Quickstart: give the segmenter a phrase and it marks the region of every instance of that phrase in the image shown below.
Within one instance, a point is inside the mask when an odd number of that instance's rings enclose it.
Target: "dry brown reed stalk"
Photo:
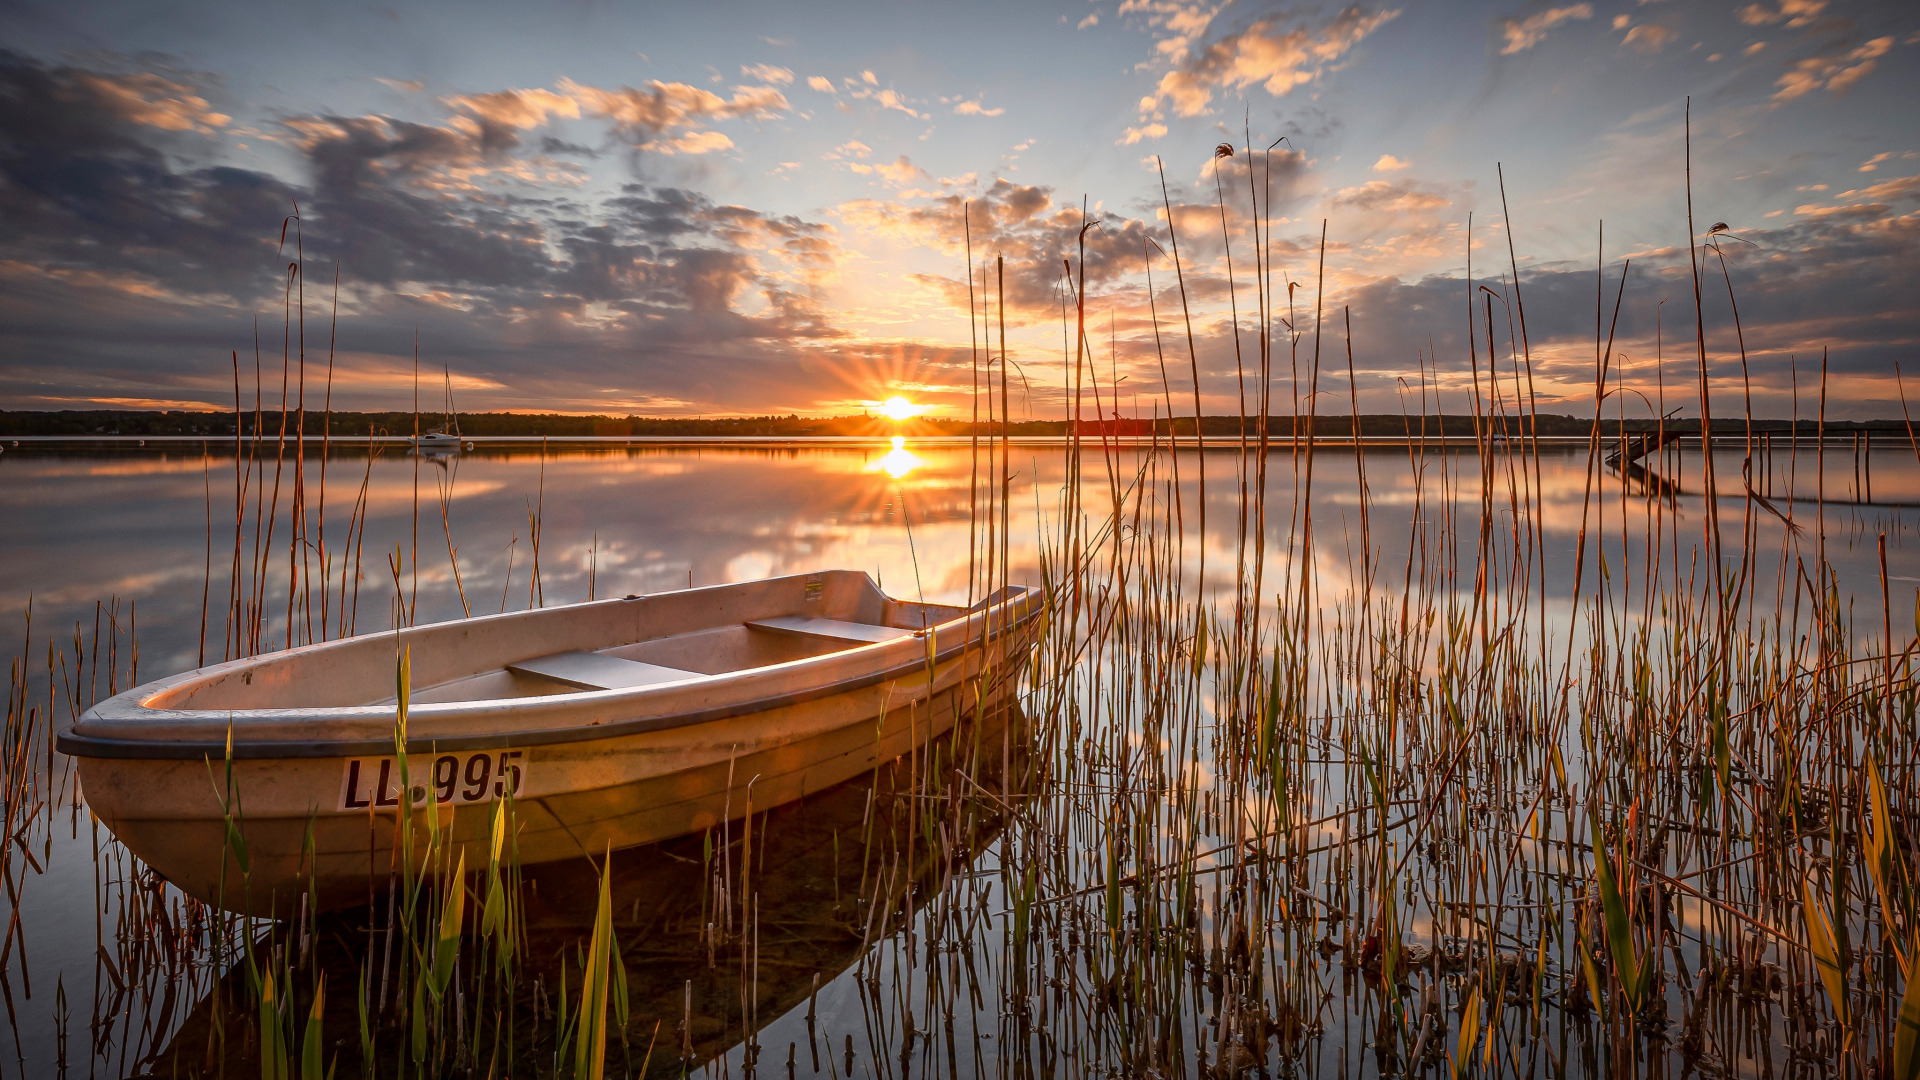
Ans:
[[[269,564],[273,561],[274,539],[279,520],[281,487],[283,478],[289,421],[290,390],[293,371],[293,295],[296,288],[303,289],[299,263],[288,264],[283,281],[283,356],[278,431],[275,439],[273,484],[267,504],[264,540],[256,533],[259,547],[255,562],[255,617],[254,648],[257,652],[271,627],[268,609]],[[294,623],[292,613],[298,583],[289,575],[285,647],[293,646]],[[283,246],[286,226],[283,222],[282,239]],[[290,547],[290,571],[294,549]]]
[[[1190,309],[1178,245],[1177,230],[1165,178],[1164,164],[1156,154],[1155,160],[1163,195],[1163,206],[1168,224],[1168,235],[1179,288],[1188,348],[1193,389],[1194,409],[1194,433],[1198,479],[1203,491],[1205,487],[1205,446],[1200,377]],[[1204,594],[1205,582],[1205,546],[1203,541],[1199,547],[1199,559],[1196,584],[1196,590]],[[1205,501],[1203,497],[1197,505],[1197,534],[1205,538]]]
[[[536,498],[529,505],[527,511],[530,550],[529,607],[543,607],[545,602],[540,562],[542,531],[544,520],[544,482],[547,458],[547,442],[543,436],[539,457],[539,471]],[[689,587],[693,586],[689,570]]]
[[[979,329],[974,288],[974,268],[971,245],[971,225],[970,202],[963,202],[963,235],[967,280],[970,367],[969,486],[968,510],[969,534],[967,577],[967,605],[974,603],[978,570],[976,566],[979,531],[978,495],[979,489],[980,378]]]
[[[198,638],[196,666],[204,667],[206,663],[206,638],[210,607],[212,572],[212,539],[211,458],[203,446],[203,490],[205,514],[205,555],[203,569],[203,591]]]
[[[1720,603],[1724,605],[1724,588],[1722,568],[1720,527],[1718,518],[1712,447],[1712,415],[1699,263],[1696,241],[1697,233],[1693,216],[1691,170],[1690,96],[1686,103],[1685,124],[1685,174],[1690,266],[1696,322],[1696,349],[1698,365],[1703,484],[1706,493],[1705,516],[1708,531],[1707,556],[1711,561]]]
[[[1216,200],[1222,227],[1223,251],[1228,287],[1229,313],[1234,351],[1236,384],[1238,393],[1238,450],[1235,473],[1238,481],[1238,497],[1236,501],[1234,635],[1238,640],[1244,629],[1247,546],[1247,531],[1249,524],[1247,405],[1245,366],[1238,313],[1238,295],[1232,257],[1231,235],[1220,177],[1220,162],[1236,155],[1231,143],[1221,143],[1216,147],[1212,160],[1216,189]],[[1251,184],[1252,170],[1249,164],[1249,179]],[[1256,266],[1256,289],[1258,285],[1258,271]]]
[[[331,401],[335,372],[340,266],[336,260],[334,290],[330,322],[326,382],[324,394],[320,457],[319,488],[316,535],[317,557],[320,566],[321,594],[320,602],[321,620],[320,638],[329,638],[330,592],[332,569],[326,539],[327,476],[332,447],[332,424]]]
[[[294,487],[290,506],[287,619],[289,648],[295,640],[310,642],[314,640],[311,600],[311,541],[308,531],[305,467],[306,452],[306,361],[304,319],[304,293],[305,271],[303,241],[303,226],[296,201],[293,219],[296,238],[295,273],[297,277],[297,370],[294,451]],[[295,635],[295,607],[301,611],[301,635]]]
[[[421,426],[419,403],[419,334],[416,326],[413,345],[412,488],[410,541],[411,589],[401,600],[404,625],[413,626],[417,610],[419,562],[418,534],[419,530],[420,487],[419,480],[421,460],[420,447]]]
[[[451,507],[454,500],[458,463],[457,459],[443,464],[444,471],[435,477],[438,491],[440,514],[457,595],[462,608],[463,617],[471,617],[472,609],[464,591],[464,581],[459,563],[457,550],[451,530]],[[593,590],[592,575],[590,570],[589,599]],[[597,533],[593,551],[597,559]]]

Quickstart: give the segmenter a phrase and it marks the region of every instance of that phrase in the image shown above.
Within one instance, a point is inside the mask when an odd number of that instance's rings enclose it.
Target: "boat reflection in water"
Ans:
[[[706,833],[611,853],[610,889],[615,928],[626,974],[629,1008],[625,1033],[610,1019],[606,1075],[682,1076],[748,1044],[758,1030],[798,1008],[907,922],[1004,829],[1008,792],[1027,783],[1026,725],[1016,706],[958,724],[951,732],[856,779]],[[556,990],[565,969],[568,1007],[578,1012],[580,957],[592,933],[601,872],[596,862],[583,859],[525,867],[521,892],[526,936],[512,1003],[513,1062],[499,1062],[492,1075],[548,1074],[560,1026]],[[251,996],[241,963],[196,1008],[139,1076],[252,1075],[260,1056]],[[323,1043],[341,1078],[361,1075],[355,981],[378,947],[387,915],[385,903],[324,916],[315,924],[314,961],[331,982]],[[376,974],[366,1007],[377,1029],[380,1074],[406,1053],[407,1031],[391,991],[383,1004]],[[822,1032],[813,1049],[797,1048],[797,1069],[802,1076],[843,1066],[842,1031]],[[757,1053],[762,1075],[785,1075],[786,1046]],[[472,1075],[489,1073],[484,1047]]]

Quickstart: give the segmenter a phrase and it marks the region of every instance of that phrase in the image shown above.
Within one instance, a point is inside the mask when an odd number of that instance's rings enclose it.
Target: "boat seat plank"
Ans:
[[[784,634],[825,639],[844,642],[875,643],[891,641],[912,635],[913,631],[908,629],[803,616],[783,616],[749,621],[744,624],[752,629]]]
[[[508,671],[544,678],[583,690],[625,689],[705,677],[702,673],[640,662],[594,652],[572,651],[534,658],[506,665]]]

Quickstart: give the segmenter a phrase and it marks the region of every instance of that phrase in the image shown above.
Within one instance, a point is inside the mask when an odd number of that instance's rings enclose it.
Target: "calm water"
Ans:
[[[482,451],[434,461],[398,453],[336,455],[326,468],[324,538],[330,564],[322,596],[319,458],[305,468],[311,591],[297,607],[296,632],[344,613],[358,633],[386,629],[405,604],[419,621],[830,568],[865,569],[896,597],[953,603],[967,598],[972,504],[985,499],[965,443],[898,447],[735,447]],[[54,680],[76,678],[75,634],[99,654],[83,668],[98,695],[142,681],[221,660],[233,626],[226,609],[234,551],[235,458],[193,446],[118,450],[7,449],[0,457],[0,621],[11,656],[26,655],[30,701],[46,700],[49,640],[68,657],[54,660]],[[46,1076],[62,1054],[75,1075],[131,1075],[180,1033],[194,1002],[139,1005],[115,994],[97,959],[115,932],[110,886],[126,862],[70,801],[19,828],[1,919],[19,920],[5,959],[7,1023],[0,1027],[0,1075]],[[1920,564],[1913,547],[1920,479],[1909,449],[1875,449],[1868,464],[1841,445],[1828,447],[1823,475],[1813,451],[1775,453],[1753,484],[1805,531],[1789,550],[1809,565],[1820,546],[1854,596],[1861,636],[1877,636],[1882,614],[1878,537],[1885,534],[1891,624],[1912,627]],[[1314,471],[1314,575],[1327,602],[1360,587],[1362,508],[1382,594],[1402,580],[1410,538],[1439,526],[1450,503],[1459,544],[1472,544],[1482,510],[1479,458],[1471,451],[1412,459],[1404,448],[1320,449]],[[1663,569],[1705,573],[1698,551],[1706,520],[1697,455],[1671,457],[1662,467],[1680,488],[1670,499],[1647,499],[1645,481],[1628,490],[1611,474],[1589,490],[1585,445],[1546,450],[1539,461],[1548,607],[1564,627],[1581,522],[1589,523],[1587,585],[1632,589],[1650,537],[1659,536]],[[1203,495],[1199,454],[1180,454],[1186,570],[1217,594],[1231,592],[1240,530],[1238,453],[1208,452]],[[1012,577],[1038,585],[1041,552],[1055,535],[1067,459],[1058,447],[1015,445],[1010,466]],[[279,469],[279,503],[270,543],[248,511],[241,559],[269,567],[264,644],[286,642],[290,503],[296,472],[289,461]],[[1266,587],[1293,551],[1289,510],[1301,472],[1284,447],[1269,458]],[[1793,559],[1782,559],[1784,523],[1755,509],[1756,592],[1763,606],[1792,601]],[[1094,447],[1083,464],[1084,503],[1094,509],[1132,482],[1143,452],[1130,448],[1105,459]],[[828,972],[817,1008],[835,1032],[859,1024],[861,994],[823,958],[810,959]],[[1721,529],[1736,550],[1743,525],[1739,454],[1718,455]],[[1493,533],[1511,529],[1506,470],[1534,464],[1503,456],[1494,462]],[[276,483],[271,453],[244,481],[250,507]],[[768,1046],[789,1040],[803,1006],[781,1018],[762,1015]],[[342,589],[342,565],[358,504],[364,521]],[[54,789],[71,792],[64,760],[53,757]]]

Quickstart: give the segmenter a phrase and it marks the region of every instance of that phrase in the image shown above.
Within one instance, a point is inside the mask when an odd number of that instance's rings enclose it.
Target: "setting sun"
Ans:
[[[888,398],[880,405],[878,411],[887,418],[896,422],[910,419],[924,411],[924,407],[916,404],[904,397],[896,395]]]

